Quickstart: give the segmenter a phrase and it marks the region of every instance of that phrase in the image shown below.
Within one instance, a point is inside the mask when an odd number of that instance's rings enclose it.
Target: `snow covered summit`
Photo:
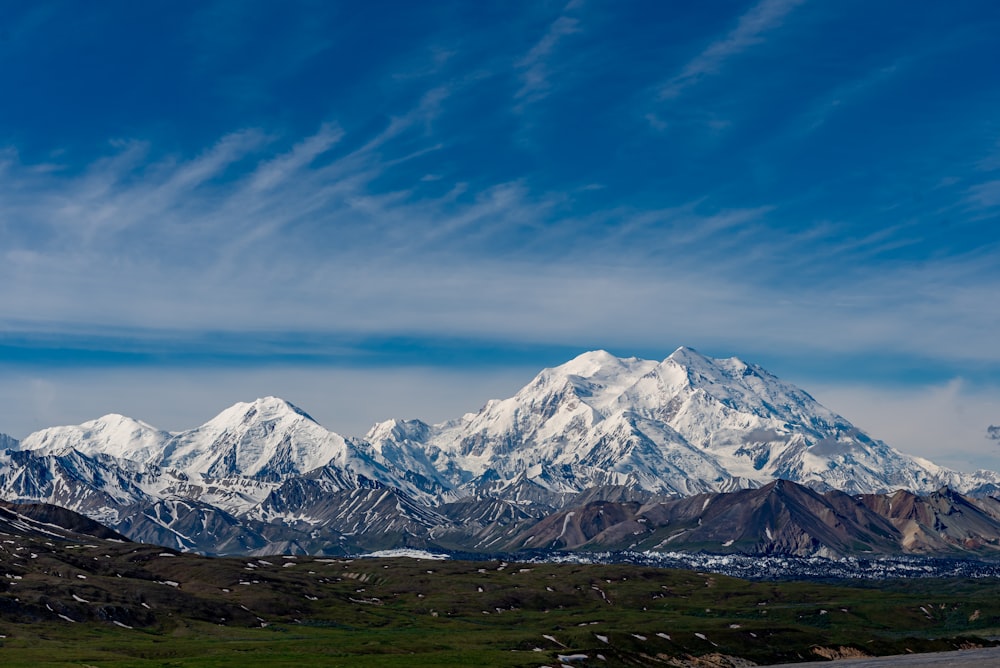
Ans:
[[[687,494],[759,486],[777,478],[852,492],[874,492],[898,489],[931,490],[943,484],[971,487],[973,482],[922,459],[907,456],[874,439],[800,389],[739,358],[714,359],[682,346],[661,362],[631,358],[619,358],[605,351],[589,351],[558,367],[544,370],[511,398],[487,403],[478,413],[406,434],[379,424],[367,435],[378,456],[391,464],[389,453],[420,451],[421,457],[410,456],[409,465],[427,461],[439,475],[443,472],[454,486],[473,491],[486,485],[492,490],[527,479],[555,492],[576,492],[595,485],[624,484],[654,492]]]
[[[480,411],[432,426],[419,420],[390,420],[375,425],[364,439],[345,438],[323,427],[296,406],[273,396],[234,405],[197,428],[170,433],[116,413],[74,426],[54,427],[31,434],[21,443],[0,439],[0,489],[7,500],[51,502],[109,524],[131,537],[209,553],[349,550],[351,545],[391,547],[438,544],[487,550],[535,535],[533,525],[551,512],[566,510],[567,516],[549,521],[557,539],[580,504],[651,502],[656,494],[689,497],[688,520],[705,509],[691,494],[766,487],[776,479],[786,479],[819,490],[837,489],[852,493],[931,492],[943,487],[980,496],[1000,489],[997,473],[960,474],[897,451],[864,433],[798,388],[736,358],[714,359],[682,346],[662,361],[617,357],[605,351],[593,351],[541,372],[511,398],[489,401]],[[621,510],[627,536],[647,527]],[[815,500],[814,511],[823,514],[828,505]],[[823,522],[849,522],[849,513]]]
[[[44,429],[6,447],[45,457],[50,470],[93,470],[93,480],[124,474],[113,493],[114,498],[186,498],[219,504],[229,511],[246,511],[287,480],[322,470],[313,477],[339,489],[375,484],[395,488],[423,503],[440,504],[472,496],[520,499],[575,494],[594,487],[617,485],[653,493],[686,495],[762,486],[779,477],[819,488],[866,494],[904,488],[918,493],[948,486],[964,492],[997,487],[1000,477],[993,473],[962,475],[900,452],[869,436],[801,390],[758,367],[735,358],[717,360],[683,346],[661,361],[617,357],[601,350],[584,353],[559,366],[543,370],[511,398],[489,401],[480,411],[433,426],[417,420],[391,420],[375,425],[364,439],[348,439],[321,426],[301,409],[276,396],[235,404],[201,426],[174,434],[122,415],[108,415],[79,425]]]
[[[246,403],[237,403],[201,426],[186,431],[171,433],[159,430],[143,422],[118,415],[110,415],[76,426],[54,427],[30,434],[20,445],[20,449],[56,454],[75,450],[87,456],[103,455],[170,470],[196,478],[202,477],[215,479],[245,477],[275,482],[289,475],[301,474],[331,463],[344,465],[357,456],[343,437],[322,427],[303,411],[285,400],[273,396]]]

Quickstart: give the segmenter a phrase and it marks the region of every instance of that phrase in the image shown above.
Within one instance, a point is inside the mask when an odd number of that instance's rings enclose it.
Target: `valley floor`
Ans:
[[[532,564],[391,558],[362,559],[289,557],[205,558],[153,546],[97,540],[73,545],[10,535],[0,547],[0,662],[5,666],[246,666],[489,666],[536,667],[570,662],[575,666],[697,665],[692,657],[739,657],[762,665],[822,658],[824,653],[854,652],[875,655],[938,651],[985,643],[977,638],[996,636],[1000,627],[1000,582],[996,579],[936,579],[840,584],[808,582],[752,582],[715,574],[632,565]],[[708,665],[750,665],[733,661]]]

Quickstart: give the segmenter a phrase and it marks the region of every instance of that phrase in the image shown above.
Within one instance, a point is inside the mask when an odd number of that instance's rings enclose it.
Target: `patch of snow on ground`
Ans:
[[[557,540],[562,538],[565,534],[567,530],[568,525],[575,513],[574,511],[569,511],[564,518],[562,528]]]
[[[358,557],[367,558],[409,557],[408,558],[420,559],[443,560],[451,558],[446,554],[437,554],[422,550],[402,548],[400,549],[381,550],[361,555]]]

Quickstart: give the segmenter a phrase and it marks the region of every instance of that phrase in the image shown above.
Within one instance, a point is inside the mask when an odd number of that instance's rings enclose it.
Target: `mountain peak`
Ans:
[[[227,409],[211,420],[209,424],[222,424],[243,423],[289,419],[295,420],[302,418],[316,424],[316,420],[303,410],[283,398],[272,396],[266,396],[250,402],[239,402]]]
[[[163,450],[156,464],[193,474],[205,475],[212,478],[245,477],[272,480],[294,473],[302,473],[326,465],[335,458],[345,456],[347,446],[343,437],[322,427],[309,415],[286,400],[271,395],[251,401],[234,404],[201,426],[175,435]]]
[[[537,405],[547,405],[551,409],[554,405],[551,400],[554,396],[565,398],[573,404],[580,400],[601,413],[613,404],[622,393],[644,375],[657,366],[656,362],[635,357],[619,358],[604,350],[596,350],[582,354],[560,366],[544,370],[528,385],[518,392],[515,399]],[[501,401],[498,405],[510,408],[509,401]]]
[[[84,422],[80,426],[86,429],[108,432],[111,438],[121,438],[130,433],[148,432],[159,432],[157,428],[141,420],[117,413],[108,413],[96,419]]]
[[[21,442],[19,447],[23,450],[36,450],[53,453],[76,449],[89,455],[101,453],[135,461],[145,461],[162,446],[169,434],[139,420],[115,413],[111,413],[78,425],[53,427],[32,433]]]
[[[604,349],[599,349],[582,353],[556,368],[565,370],[568,372],[586,376],[588,370],[601,368],[611,365],[618,365],[622,360]],[[585,373],[578,373],[582,371]]]
[[[667,357],[665,361],[672,361],[679,365],[687,367],[701,367],[707,365],[713,365],[717,360],[702,354],[695,349],[687,346],[680,346],[672,353]]]
[[[255,408],[262,411],[273,412],[291,412],[311,420],[313,419],[304,411],[290,402],[282,398],[271,395],[259,398],[249,404]]]
[[[582,378],[598,380],[633,374],[637,371],[645,372],[645,368],[655,363],[635,357],[621,358],[614,355],[605,350],[595,350],[583,353],[563,364],[547,371],[553,375],[562,377],[577,376]]]

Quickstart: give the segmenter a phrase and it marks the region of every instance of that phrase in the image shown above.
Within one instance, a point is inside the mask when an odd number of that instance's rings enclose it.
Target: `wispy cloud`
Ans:
[[[712,43],[684,66],[680,72],[660,88],[659,97],[663,100],[676,98],[687,88],[694,85],[704,78],[718,73],[726,62],[754,46],[764,41],[764,34],[781,26],[788,14],[806,0],[762,0],[739,18],[736,27],[724,37]]]
[[[151,145],[129,141],[78,174],[34,171],[9,152],[0,194],[2,258],[0,306],[5,331],[66,337],[82,330],[151,338],[146,350],[155,350],[157,337],[198,343],[196,333],[245,332],[242,347],[258,332],[285,333],[285,342],[322,333],[312,351],[333,344],[341,334],[353,346],[365,336],[460,337],[525,344],[597,345],[645,350],[669,341],[725,344],[737,329],[746,349],[791,348],[842,353],[883,348],[962,361],[1000,362],[991,333],[1000,329],[1000,313],[985,307],[1000,288],[996,272],[965,257],[942,258],[915,268],[878,266],[870,261],[902,238],[891,227],[845,236],[843,226],[826,220],[786,227],[774,224],[783,215],[778,205],[723,209],[703,199],[658,209],[603,208],[579,211],[572,195],[537,190],[530,180],[499,182],[473,190],[420,179],[424,169],[410,164],[440,144],[425,128],[441,111],[447,91],[435,91],[368,140],[350,136],[330,122],[309,136],[292,140],[257,130],[235,131],[193,157],[157,157]]]
[[[549,26],[546,32],[515,65],[520,74],[521,86],[514,96],[518,103],[518,108],[522,108],[526,104],[540,100],[547,95],[551,87],[552,66],[551,61],[560,43],[567,37],[580,31],[580,19],[573,15],[582,6],[582,0],[573,0],[565,5],[561,14]]]
[[[679,132],[656,138],[628,121],[627,107],[657,92],[670,117],[651,114],[648,121],[728,130],[725,109],[699,103],[694,87],[733,68],[786,24],[801,0],[761,0],[742,15],[718,19],[700,8],[686,15],[698,46],[681,58],[662,44],[661,26],[672,24],[673,10],[660,10],[639,26],[636,14],[601,10],[599,22],[576,1],[533,11],[488,12],[500,25],[455,22],[387,54],[373,49],[355,79],[334,76],[344,53],[326,54],[325,69],[308,65],[329,34],[292,19],[275,44],[286,64],[274,75],[260,61],[245,70],[299,94],[287,104],[302,114],[275,112],[274,104],[226,107],[210,127],[162,138],[154,119],[94,158],[77,148],[75,164],[26,146],[0,153],[0,329],[13,355],[37,343],[40,360],[55,349],[108,349],[124,358],[187,360],[319,359],[337,365],[345,356],[379,357],[375,348],[390,340],[417,341],[420,351],[459,340],[488,349],[608,346],[624,354],[659,354],[680,343],[735,351],[794,350],[803,355],[843,357],[885,350],[958,368],[997,368],[999,274],[986,255],[939,244],[928,228],[889,208],[901,183],[914,177],[905,164],[857,162],[825,172],[826,157],[872,127],[864,125],[833,138],[808,157],[775,158],[776,123],[760,123],[760,137],[738,137],[715,155]],[[215,89],[266,29],[238,24],[240,35],[212,40],[214,17],[189,37],[206,49],[184,62]],[[853,83],[838,73],[815,83],[819,103],[798,124],[819,123],[895,72],[852,61],[850,72],[873,72]],[[934,207],[996,209],[995,175],[980,171],[976,181],[963,172]],[[760,103],[761,117],[786,110],[787,97],[762,102],[738,89],[731,104]],[[610,59],[593,70],[569,66],[595,56],[584,44]],[[856,182],[877,171],[900,176],[874,178],[872,196]],[[331,91],[319,91],[314,73],[334,72]],[[890,48],[875,61],[897,64]],[[529,126],[534,146],[519,141]]]
[[[735,3],[465,3],[462,11],[397,3],[392,12],[366,4],[314,3],[308,11],[236,0],[212,0],[193,12],[183,2],[126,12],[47,4],[10,14],[0,53],[0,90],[17,92],[14,102],[0,106],[0,203],[0,404],[12,408],[0,429],[17,431],[118,409],[169,428],[191,427],[228,402],[279,393],[322,416],[329,427],[358,433],[365,425],[344,427],[343,415],[453,417],[491,396],[506,396],[538,369],[595,346],[623,355],[664,356],[680,343],[761,362],[811,390],[813,378],[934,383],[940,392],[915,393],[891,411],[898,426],[943,405],[951,425],[965,399],[987,402],[1000,370],[1000,270],[999,197],[994,12],[976,5],[957,13],[912,13],[901,30],[897,8],[851,3],[815,7],[800,0],[747,0]],[[508,387],[481,393],[476,389],[508,368],[519,369]],[[910,445],[875,421],[871,430],[901,448]],[[885,395],[858,389],[868,406],[879,406]],[[158,418],[181,404],[190,419]],[[373,397],[398,390],[399,408]],[[407,395],[440,407],[406,406]]]
[[[906,69],[912,59],[898,60],[891,64],[878,67],[859,78],[839,85],[827,93],[802,114],[799,123],[800,130],[798,136],[817,130],[825,124],[830,118],[870,92],[882,86],[886,82]]]
[[[967,191],[967,202],[977,209],[984,210],[1000,207],[1000,179],[977,184],[971,187]]]

